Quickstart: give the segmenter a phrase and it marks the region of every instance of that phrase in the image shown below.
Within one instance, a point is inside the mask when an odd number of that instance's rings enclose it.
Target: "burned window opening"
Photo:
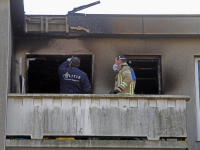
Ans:
[[[128,64],[128,65],[132,67],[135,73],[137,79],[136,80],[135,94],[161,94],[161,68],[160,57],[156,56],[152,57],[144,56],[145,57],[139,56],[127,56]]]
[[[58,71],[58,67],[68,58],[72,57],[72,55],[31,55],[27,55],[27,59],[26,78],[26,89],[27,93],[59,93],[60,91],[60,81]],[[79,69],[83,71],[87,74],[92,86],[92,55],[73,55],[79,58],[81,62]]]

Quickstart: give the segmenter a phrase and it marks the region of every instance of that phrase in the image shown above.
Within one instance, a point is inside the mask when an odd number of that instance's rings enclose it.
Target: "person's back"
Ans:
[[[73,57],[71,60],[69,59],[59,66],[58,70],[60,79],[60,93],[73,94],[87,94],[92,93],[91,88],[91,86],[88,78],[86,73],[82,71],[79,69],[78,68],[80,64],[80,61],[77,57]]]

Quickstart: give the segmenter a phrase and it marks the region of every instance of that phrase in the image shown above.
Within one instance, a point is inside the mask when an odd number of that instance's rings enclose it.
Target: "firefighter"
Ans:
[[[60,79],[60,93],[71,94],[92,94],[91,85],[88,78],[87,74],[79,69],[80,63],[80,62],[79,58],[75,57],[71,57],[73,58],[69,58],[63,63],[59,66],[58,71]]]
[[[134,72],[130,66],[128,66],[126,57],[122,55],[120,55],[115,58],[115,64],[113,66],[113,70],[116,72],[118,72],[117,76],[115,78],[115,89],[109,92],[111,93],[108,94],[134,94],[135,85],[136,79]]]

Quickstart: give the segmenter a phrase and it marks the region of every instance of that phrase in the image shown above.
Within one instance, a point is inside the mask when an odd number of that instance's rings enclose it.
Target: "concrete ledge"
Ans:
[[[188,148],[188,142],[186,141],[142,141],[122,140],[74,140],[6,140],[6,148],[85,148],[104,149],[106,148],[111,149],[109,148],[116,149],[114,148],[121,149],[177,149],[184,150]]]
[[[60,15],[25,15],[25,28],[26,36],[46,36],[50,35],[54,36],[67,37],[83,36],[92,37],[106,37],[110,36],[115,37],[123,37],[126,35],[129,37],[139,37],[137,38],[146,37],[200,37],[200,29],[198,26],[200,22],[199,15],[112,15],[104,14],[106,15],[98,14],[100,15],[94,14],[77,14],[75,15],[66,15],[68,16]],[[71,28],[71,30],[68,29]]]
[[[66,97],[71,98],[123,98],[140,99],[151,99],[156,100],[154,99],[161,100],[170,100],[174,99],[179,100],[184,100],[189,101],[190,99],[190,97],[185,95],[131,95],[115,94],[117,95],[111,94],[10,94],[12,93],[8,94],[8,98],[16,97],[19,98],[68,98]]]

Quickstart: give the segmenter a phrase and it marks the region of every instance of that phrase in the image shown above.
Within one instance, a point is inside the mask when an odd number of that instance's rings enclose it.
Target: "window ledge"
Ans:
[[[129,94],[125,95],[121,94],[122,95],[116,94],[117,95],[109,94],[14,94],[10,93],[9,95],[8,93],[8,98],[14,97],[23,98],[50,98],[48,97],[55,98],[67,98],[65,97],[74,98],[107,98],[105,97],[116,98],[114,97],[118,98],[122,97],[123,98],[142,99],[165,100],[184,100],[189,101],[190,99],[190,97],[186,95],[127,95]]]

